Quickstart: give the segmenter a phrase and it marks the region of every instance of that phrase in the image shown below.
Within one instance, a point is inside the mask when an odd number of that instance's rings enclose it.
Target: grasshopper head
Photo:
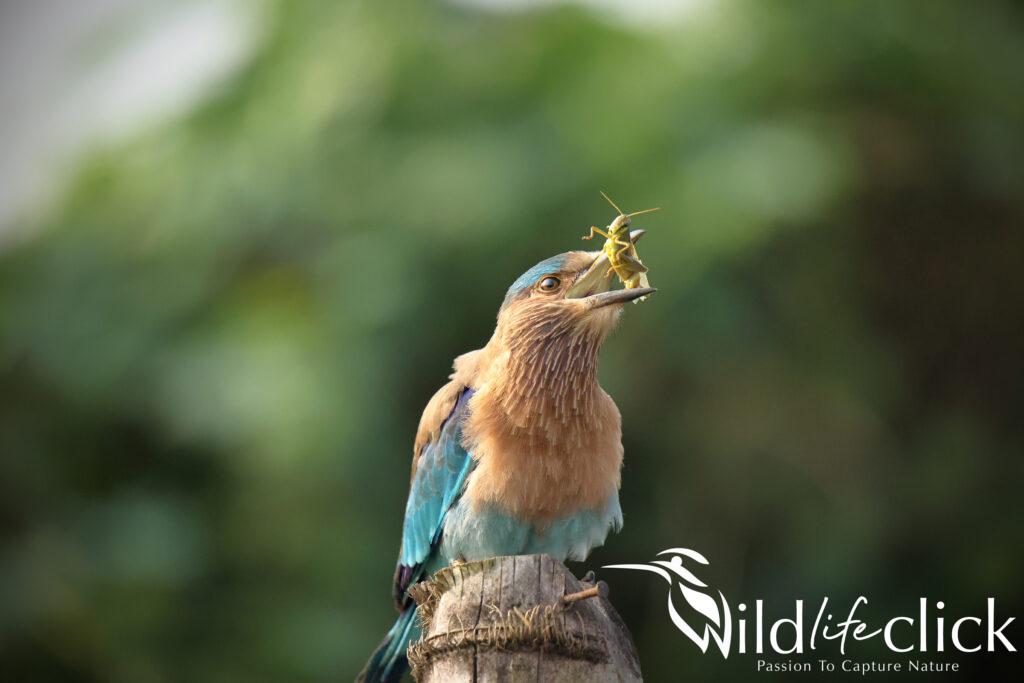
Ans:
[[[627,214],[619,214],[608,227],[608,231],[615,237],[622,237],[631,224],[631,216]]]

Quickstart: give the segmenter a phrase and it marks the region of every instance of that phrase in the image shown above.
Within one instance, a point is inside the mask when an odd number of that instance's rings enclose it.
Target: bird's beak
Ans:
[[[609,291],[616,275],[611,269],[606,255],[602,252],[597,252],[593,262],[584,273],[579,276],[566,293],[565,299],[578,299],[585,304],[588,310],[593,310],[615,304],[623,304],[655,292],[655,288],[637,288]]]
[[[597,294],[607,292],[611,287],[614,275],[609,266],[607,256],[602,252],[590,252],[595,257],[590,266],[579,276],[566,293],[565,299],[582,299]]]
[[[648,287],[646,288],[633,288],[616,290],[593,295],[585,298],[591,310],[615,304],[623,304],[648,295],[652,294],[657,291],[655,288]]]

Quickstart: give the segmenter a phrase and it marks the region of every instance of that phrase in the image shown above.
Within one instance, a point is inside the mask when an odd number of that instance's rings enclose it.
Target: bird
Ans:
[[[618,495],[623,454],[620,411],[597,380],[598,353],[619,318],[623,304],[657,291],[652,288],[612,289],[613,272],[601,251],[571,251],[544,259],[513,281],[499,307],[495,331],[484,347],[456,357],[449,380],[426,404],[414,441],[411,478],[392,593],[399,616],[356,679],[364,683],[397,682],[408,668],[406,650],[421,634],[409,588],[447,565],[505,555],[548,554],[560,561],[581,561],[624,523]]]

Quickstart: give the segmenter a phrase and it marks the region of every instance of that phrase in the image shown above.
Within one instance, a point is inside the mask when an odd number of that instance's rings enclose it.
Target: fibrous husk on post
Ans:
[[[440,683],[498,678],[504,680],[555,681],[632,682],[641,680],[637,657],[628,631],[606,597],[607,587],[581,584],[562,564],[545,555],[499,557],[445,568],[409,591],[417,602],[423,637],[409,647],[409,662],[419,683]]]

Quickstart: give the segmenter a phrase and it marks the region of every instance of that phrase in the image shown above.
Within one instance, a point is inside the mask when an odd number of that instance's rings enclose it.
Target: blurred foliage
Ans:
[[[602,382],[623,411],[627,457],[622,494],[627,526],[585,565],[646,560],[667,546],[695,547],[712,559],[708,574],[727,595],[791,605],[794,598],[870,596],[869,616],[911,611],[922,594],[974,611],[986,595],[1020,614],[1021,526],[1024,255],[1024,33],[1020,9],[1008,2],[698,2],[679,22],[644,28],[571,6],[505,13],[411,1],[370,3],[268,2],[268,36],[255,61],[188,117],[86,159],[68,194],[32,238],[0,254],[0,652],[4,680],[129,681],[333,680],[354,673],[393,620],[389,594],[417,415],[457,354],[486,343],[503,290],[526,266],[577,245],[587,226],[611,219],[599,188],[628,208],[664,207],[638,223],[649,230],[641,251],[659,295],[629,311],[602,355]],[[750,659],[701,656],[670,627],[662,586],[648,577],[615,575],[611,594],[634,633],[648,680],[749,677]],[[995,660],[981,656],[966,664],[976,674]]]

